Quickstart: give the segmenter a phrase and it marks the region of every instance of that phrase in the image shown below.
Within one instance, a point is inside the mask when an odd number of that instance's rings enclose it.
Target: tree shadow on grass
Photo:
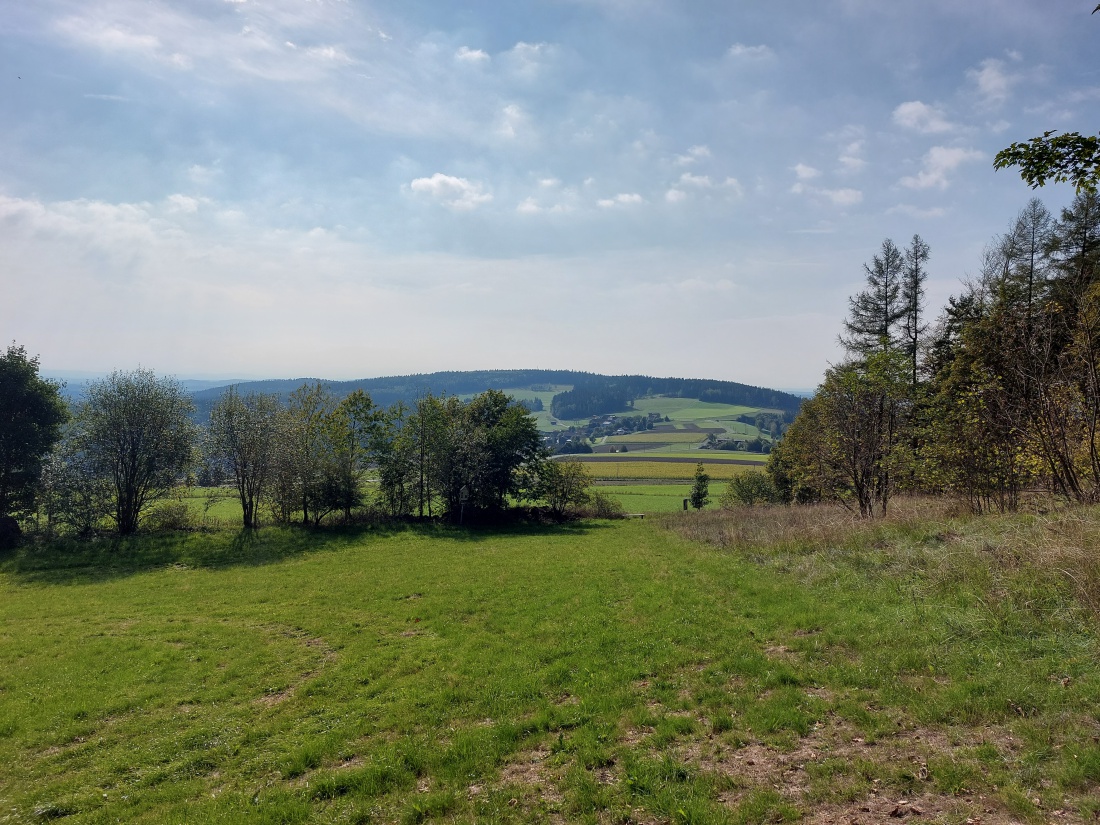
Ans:
[[[515,523],[495,526],[464,527],[433,522],[394,522],[380,524],[314,528],[299,526],[266,527],[260,530],[224,530],[193,532],[161,532],[128,537],[102,537],[90,540],[64,539],[26,545],[0,556],[0,573],[8,574],[17,584],[82,584],[110,581],[170,567],[213,570],[274,564],[320,552],[349,549],[404,536],[431,539],[444,543],[473,544],[504,537],[531,538],[577,537],[610,527],[605,523],[587,521],[558,524]]]

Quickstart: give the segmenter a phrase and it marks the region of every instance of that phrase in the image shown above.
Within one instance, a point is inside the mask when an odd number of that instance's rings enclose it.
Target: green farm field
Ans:
[[[683,511],[683,500],[690,497],[692,486],[690,482],[680,483],[650,484],[598,484],[597,489],[620,502],[627,513],[650,514]],[[709,488],[710,508],[717,507],[719,499],[726,486],[724,482],[711,482]]]
[[[886,523],[858,524],[828,508],[683,513],[652,519],[478,532],[432,526],[314,531],[270,528],[251,535],[229,530],[29,547],[0,559],[0,815],[8,822],[136,823],[479,822],[761,823],[807,821],[1047,822],[1089,822],[1100,812],[1100,657],[1096,619],[1049,545],[1051,535],[1066,535],[1068,545],[1095,546],[1100,530],[1098,511],[968,520],[904,503]]]
[[[619,415],[632,416],[654,413],[670,419],[670,424],[677,425],[690,424],[702,427],[721,428],[730,433],[752,437],[761,435],[755,426],[736,421],[739,415],[754,415],[759,412],[777,412],[773,410],[726,404],[703,402],[694,399],[674,398],[656,396],[636,399],[632,409],[620,411]],[[553,432],[565,430],[570,426],[582,426],[588,424],[588,419],[570,420],[556,420],[550,414],[552,396],[568,388],[563,386],[548,392],[537,392],[526,389],[502,389],[505,393],[519,400],[542,399],[545,409],[535,415],[538,427],[542,432]],[[702,437],[695,439],[685,439],[686,443],[699,443],[705,438],[705,432]],[[630,441],[633,436],[624,436],[625,440]],[[621,438],[612,435],[611,439]],[[660,434],[646,433],[655,436]]]

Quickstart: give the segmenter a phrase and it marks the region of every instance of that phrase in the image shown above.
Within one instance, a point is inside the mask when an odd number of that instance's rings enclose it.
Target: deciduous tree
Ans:
[[[39,483],[42,461],[61,436],[61,428],[68,417],[67,407],[61,397],[59,385],[39,377],[39,362],[37,357],[28,357],[25,348],[12,343],[0,358],[0,518],[20,516],[33,508],[35,493]]]
[[[248,529],[258,526],[258,507],[268,488],[275,466],[280,437],[281,408],[276,396],[252,393],[242,398],[234,387],[229,387],[211,410],[207,444],[209,457],[224,464],[228,469],[236,486],[243,513],[243,526]]]
[[[693,508],[698,509],[704,508],[709,502],[709,486],[710,476],[705,471],[703,464],[699,462],[695,469],[693,486],[690,495],[690,502]]]
[[[99,476],[109,480],[113,489],[113,510],[117,531],[123,535],[133,534],[147,505],[169,492],[181,479],[192,459],[196,430],[189,417],[193,409],[189,396],[176,380],[165,377],[158,378],[151,370],[139,369],[132,372],[117,372],[90,385],[77,414],[77,447]]]

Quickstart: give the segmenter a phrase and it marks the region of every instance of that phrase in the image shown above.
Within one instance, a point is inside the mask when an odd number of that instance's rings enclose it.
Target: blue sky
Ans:
[[[1090,17],[1093,0],[793,0],[781,3],[692,0],[519,0],[459,3],[430,0],[38,0],[5,6],[0,42],[0,335],[40,354],[44,369],[96,371],[143,366],[178,375],[358,377],[449,369],[546,367],[720,378],[778,387],[811,387],[840,355],[835,342],[850,295],[862,286],[862,266],[888,236],[902,246],[917,232],[931,245],[930,313],[935,313],[1032,194],[1014,173],[991,169],[996,150],[1049,129],[1095,132],[1100,121],[1100,15]],[[1038,194],[1056,212],[1073,193],[1050,186]]]

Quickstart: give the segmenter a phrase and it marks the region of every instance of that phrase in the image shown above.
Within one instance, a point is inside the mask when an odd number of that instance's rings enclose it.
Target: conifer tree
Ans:
[[[918,359],[921,342],[929,326],[923,323],[924,299],[924,283],[928,277],[925,267],[930,255],[930,248],[916,233],[909,246],[905,251],[901,290],[901,300],[904,310],[901,326],[903,348],[909,362],[911,377],[911,389],[915,391],[918,383]]]
[[[864,264],[868,288],[851,298],[849,316],[845,321],[845,334],[840,335],[840,343],[853,354],[859,357],[865,357],[873,353],[889,351],[897,342],[896,327],[905,316],[906,309],[903,303],[901,290],[905,261],[903,254],[889,238],[883,241],[881,253],[873,256],[871,265]]]

